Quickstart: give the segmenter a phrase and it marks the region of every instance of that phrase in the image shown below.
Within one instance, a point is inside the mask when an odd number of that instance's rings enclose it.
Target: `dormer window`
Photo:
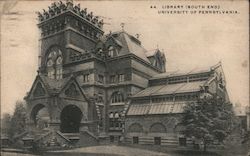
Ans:
[[[113,57],[118,56],[118,52],[116,48],[112,46],[109,46],[108,51],[108,55],[109,57]]]
[[[115,47],[111,46],[108,48],[108,55],[111,57],[115,56],[114,55],[114,48]]]
[[[62,57],[62,53],[59,48],[55,47],[54,47],[50,49],[47,59],[47,64],[46,62],[47,68],[47,73],[48,77],[52,79],[56,79],[58,80],[62,79],[62,75],[63,73],[62,68],[62,64],[63,60]]]

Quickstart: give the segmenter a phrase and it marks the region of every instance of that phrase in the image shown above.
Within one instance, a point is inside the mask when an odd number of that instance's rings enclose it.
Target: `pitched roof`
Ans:
[[[190,70],[183,70],[167,71],[168,72],[158,74],[152,77],[151,79],[158,79],[163,78],[174,77],[179,76],[190,75],[194,74],[205,73],[209,72],[213,70],[221,65],[221,63],[217,63],[217,64],[211,66],[205,67],[196,67]]]
[[[162,95],[181,93],[192,92],[200,91],[200,87],[204,85],[205,85],[206,81],[197,81],[193,82],[184,83],[170,84],[165,84],[154,86],[149,87],[139,92],[132,97],[143,97],[147,96]]]
[[[171,102],[154,103],[138,104],[134,104],[130,105],[130,106],[127,113],[128,117],[130,115],[150,115],[161,114],[178,113],[182,113],[184,110],[184,108],[187,104],[187,102],[176,102],[171,101]]]
[[[147,62],[150,63],[146,55],[146,51],[147,52],[141,44],[141,42],[133,36],[124,31],[118,31],[120,32],[116,32],[107,35],[107,39],[103,39],[106,40],[110,37],[112,37],[115,41],[117,44],[121,46],[120,55],[124,55],[130,53],[132,53],[141,58]]]

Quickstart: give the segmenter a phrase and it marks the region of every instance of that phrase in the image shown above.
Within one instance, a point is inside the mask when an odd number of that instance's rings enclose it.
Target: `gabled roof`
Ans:
[[[71,77],[67,77],[60,80],[50,79],[49,77],[41,75],[39,75],[43,82],[45,86],[49,93],[59,93],[68,82],[69,81]]]
[[[72,81],[74,81],[80,89],[80,91],[87,100],[87,96],[86,95],[80,86],[77,81],[74,77],[75,76],[71,76],[61,79],[62,80],[50,79],[49,77],[42,75],[38,74],[36,78],[28,95],[26,98],[30,98],[29,97],[32,93],[33,88],[34,90],[35,85],[37,82],[38,81],[42,82],[43,86],[44,84],[44,89],[46,90],[48,94],[58,94]]]

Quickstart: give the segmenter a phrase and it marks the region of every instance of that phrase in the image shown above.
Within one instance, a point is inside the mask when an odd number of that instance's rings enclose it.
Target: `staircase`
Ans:
[[[78,141],[80,138],[80,133],[61,133],[62,135],[70,141],[73,142]]]

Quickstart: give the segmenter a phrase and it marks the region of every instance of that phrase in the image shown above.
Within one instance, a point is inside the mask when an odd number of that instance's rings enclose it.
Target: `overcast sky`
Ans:
[[[247,1],[217,1],[213,2],[205,1],[179,1],[175,2],[171,1],[139,1],[135,2],[131,1],[76,1],[76,3],[80,3],[82,8],[86,7],[96,15],[102,16],[105,22],[104,28],[105,32],[121,30],[120,23],[125,23],[125,30],[132,35],[139,34],[143,45],[148,50],[155,49],[157,46],[165,52],[167,61],[166,70],[188,70],[197,67],[211,66],[221,61],[226,76],[227,86],[230,98],[233,103],[239,102],[243,105],[248,105],[249,101],[249,77],[248,34],[248,13],[249,13]],[[49,1],[21,1],[17,3],[13,2],[5,3],[1,2],[1,9],[4,13],[1,19],[1,105],[2,113],[8,112],[12,113],[14,109],[15,101],[22,100],[25,95],[30,89],[37,73],[38,63],[38,47],[39,32],[37,26],[36,11],[42,11],[43,8],[47,10],[47,6],[52,2]],[[173,5],[212,5],[220,5],[220,10],[237,10],[237,14],[224,15],[224,14],[211,15],[197,14],[193,15],[187,14],[158,14],[158,10],[162,10],[162,6]],[[151,5],[156,6],[156,9],[150,9]]]

